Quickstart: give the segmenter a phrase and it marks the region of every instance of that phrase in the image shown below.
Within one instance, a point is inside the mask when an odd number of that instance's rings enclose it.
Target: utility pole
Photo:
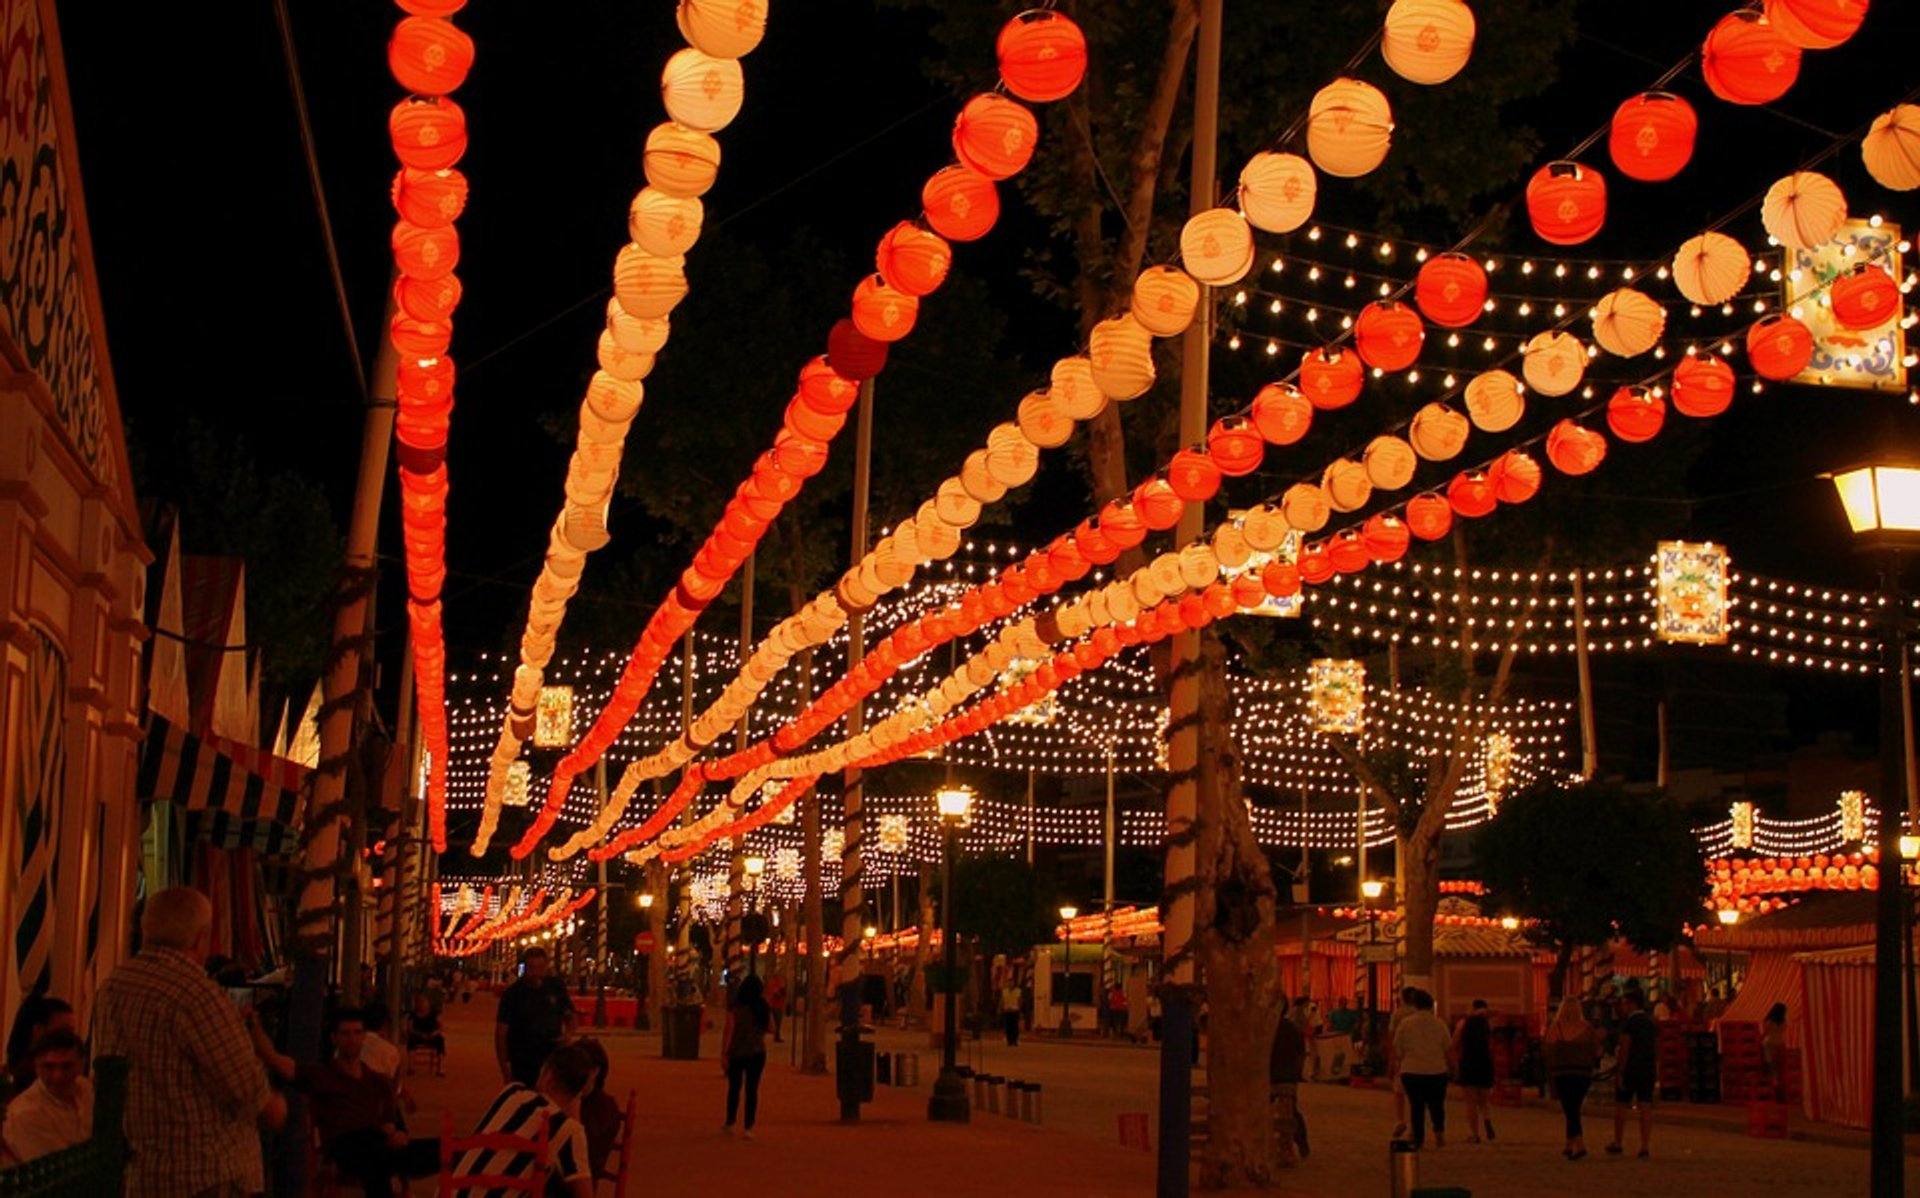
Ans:
[[[1171,659],[1169,766],[1174,779],[1167,794],[1161,1045],[1159,1092],[1159,1142],[1156,1193],[1159,1198],[1187,1198],[1191,1132],[1192,1036],[1197,984],[1193,945],[1197,883],[1196,820],[1198,806],[1200,641],[1197,631],[1187,630],[1170,639]],[[1190,194],[1191,212],[1196,215],[1213,207],[1215,194],[1222,0],[1199,0]],[[1184,335],[1178,438],[1180,445],[1200,444],[1206,436],[1213,311],[1212,288],[1202,285],[1196,320]],[[1186,545],[1201,536],[1204,515],[1199,505],[1186,505],[1176,528],[1176,545]]]
[[[840,1116],[843,1123],[859,1120],[859,1107],[854,1080],[847,1076],[850,1063],[859,1057],[859,990],[863,968],[862,946],[865,911],[863,880],[864,771],[850,768],[843,773],[843,832],[841,898],[843,916],[837,990],[841,1001],[840,1070]],[[874,384],[870,377],[861,383],[857,405],[856,442],[851,521],[852,528],[851,563],[856,567],[866,553],[868,541],[868,507],[871,467]],[[849,617],[848,669],[858,666],[864,657],[864,613],[856,609]],[[856,701],[847,715],[847,736],[856,738],[864,731],[864,704]]]
[[[1582,775],[1590,782],[1597,775],[1597,740],[1587,627],[1587,608],[1582,573],[1577,567],[1572,572],[1572,592],[1582,754]]]

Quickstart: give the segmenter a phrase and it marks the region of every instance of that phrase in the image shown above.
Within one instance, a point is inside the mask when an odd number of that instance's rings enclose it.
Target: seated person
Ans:
[[[624,1112],[620,1105],[604,1088],[611,1061],[598,1039],[583,1038],[574,1042],[575,1046],[583,1050],[592,1062],[593,1074],[587,1090],[579,1099],[579,1116],[584,1128],[591,1171],[595,1178],[611,1177],[606,1167],[611,1150],[624,1122]]]
[[[72,1006],[64,1000],[41,994],[33,994],[25,998],[19,1006],[7,1040],[5,1067],[15,1093],[28,1088],[36,1079],[31,1057],[32,1046],[46,1033],[57,1030],[77,1030]]]
[[[365,1035],[361,1058],[366,1065],[398,1086],[402,1057],[401,1049],[387,1038],[388,1015],[384,1004],[373,1004],[363,1008]]]
[[[413,999],[412,1009],[408,1014],[406,1032],[406,1045],[409,1057],[408,1072],[412,1073],[411,1054],[416,1048],[428,1048],[436,1054],[436,1076],[445,1076],[441,1060],[445,1052],[445,1039],[441,1029],[440,1018],[427,992],[417,992]]]
[[[91,1135],[93,1096],[90,1081],[80,1074],[83,1043],[74,1031],[62,1029],[42,1034],[29,1052],[37,1079],[7,1105],[4,1134],[6,1148],[16,1160],[25,1162],[86,1141]]]
[[[579,1100],[591,1081],[594,1067],[588,1051],[568,1043],[553,1050],[541,1068],[534,1089],[514,1080],[502,1089],[473,1129],[472,1135],[509,1135],[535,1139],[541,1119],[548,1122],[548,1193],[574,1198],[593,1198],[593,1179],[584,1128],[578,1116]],[[531,1177],[537,1169],[534,1154],[473,1149],[462,1153],[453,1163],[454,1194],[473,1198],[479,1191],[459,1185],[459,1178],[479,1176]]]
[[[334,1013],[330,1035],[334,1058],[324,1063],[297,1062],[274,1049],[250,1011],[248,1021],[257,1054],[270,1072],[304,1090],[310,1098],[314,1124],[324,1152],[347,1175],[362,1184],[369,1194],[391,1194],[393,1178],[431,1177],[439,1167],[439,1144],[433,1139],[410,1140],[400,1126],[398,1102],[392,1080],[381,1075],[361,1060],[365,1037],[364,1017],[358,1010],[344,1008]]]

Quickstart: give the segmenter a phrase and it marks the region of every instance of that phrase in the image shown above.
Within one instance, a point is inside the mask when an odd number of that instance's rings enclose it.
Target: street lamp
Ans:
[[[1716,913],[1717,918],[1722,927],[1730,929],[1739,922],[1740,912],[1734,908],[1721,908]],[[1723,968],[1726,975],[1725,983],[1728,996],[1732,995],[1732,949],[1730,943],[1723,953]]]
[[[1373,959],[1373,947],[1376,943],[1376,904],[1385,891],[1384,881],[1376,879],[1362,879],[1361,890],[1368,923],[1368,950],[1363,957],[1367,1005],[1365,1017],[1367,1033],[1366,1040],[1368,1061],[1371,1065],[1373,1047],[1377,1034],[1377,964]]]
[[[766,858],[759,856],[748,856],[744,861],[744,878],[747,902],[747,917],[743,924],[742,930],[749,942],[749,976],[757,974],[757,952],[761,938],[757,908],[757,892],[760,880],[766,866]]]
[[[1903,708],[1908,680],[1906,601],[1901,588],[1901,552],[1920,548],[1920,468],[1909,461],[1873,462],[1834,473],[1831,477],[1858,547],[1879,557],[1881,572],[1881,813],[1878,830],[1880,878],[1876,907],[1870,1190],[1871,1198],[1896,1198],[1904,1193],[1902,1066],[1900,1014],[1904,892],[1904,872],[1899,866],[1901,829],[1908,802],[1904,753]]]
[[[970,810],[974,795],[968,788],[949,785],[937,792],[936,802],[943,830],[942,920],[945,990],[941,1071],[933,1087],[928,1108],[928,1119],[936,1121],[969,1122],[970,1107],[965,1084],[957,1072],[956,1061],[958,987],[955,983],[957,968],[957,948],[953,923],[952,879],[959,852],[959,830]]]
[[[1071,1011],[1072,970],[1071,951],[1072,946],[1071,921],[1078,915],[1078,908],[1073,905],[1063,905],[1058,909],[1063,925],[1062,937],[1063,943],[1062,995],[1063,1013],[1058,1035],[1064,1038],[1070,1038],[1072,1034]]]

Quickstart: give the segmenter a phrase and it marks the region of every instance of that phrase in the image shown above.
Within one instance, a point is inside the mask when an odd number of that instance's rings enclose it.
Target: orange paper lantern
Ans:
[[[1765,0],[1764,13],[1768,21],[1783,39],[1795,46],[1807,49],[1829,49],[1844,43],[1858,30],[1868,10],[1868,0]]]
[[[629,231],[632,241],[648,253],[660,257],[670,257],[683,254],[696,243],[703,224],[704,209],[700,199],[674,196],[648,185],[639,192],[630,206]]]
[[[1875,118],[1861,145],[1861,154],[1867,170],[1877,183],[1892,190],[1910,190],[1920,187],[1920,105],[1908,104],[1899,105]]]
[[[1587,474],[1598,467],[1606,455],[1607,443],[1604,436],[1569,419],[1563,419],[1550,431],[1547,441],[1547,455],[1552,464],[1563,473],[1574,476]]]
[[[403,167],[395,176],[391,190],[392,203],[403,220],[424,227],[438,227],[453,223],[464,209],[468,194],[468,184],[464,175],[456,170],[425,171]]]
[[[1389,301],[1373,301],[1361,310],[1355,325],[1357,354],[1366,364],[1385,371],[1399,371],[1413,364],[1417,359],[1424,340],[1424,330],[1419,315],[1411,308]]]
[[[650,131],[643,152],[643,166],[649,185],[667,194],[685,198],[696,198],[708,191],[716,180],[721,158],[719,143],[709,135],[672,122],[664,122]]]
[[[1221,472],[1208,453],[1188,447],[1176,452],[1166,468],[1167,484],[1176,496],[1187,502],[1204,502],[1217,493],[1221,484]]]
[[[1317,542],[1306,546],[1301,550],[1296,564],[1300,579],[1307,584],[1318,585],[1329,580],[1337,572],[1325,542]]]
[[[1595,341],[1606,351],[1619,357],[1633,357],[1652,349],[1659,341],[1666,323],[1666,311],[1662,305],[1642,292],[1630,287],[1622,287],[1602,297],[1593,310],[1592,323]]]
[[[441,357],[449,348],[452,332],[451,324],[445,321],[421,321],[403,313],[396,314],[390,323],[390,337],[397,352],[403,357],[421,359]]]
[[[403,274],[424,280],[438,279],[450,274],[459,261],[460,245],[457,233],[451,226],[424,228],[402,220],[396,223],[391,235],[391,245],[396,265]]]
[[[395,79],[410,92],[422,96],[444,95],[456,89],[466,78],[474,59],[474,43],[468,35],[443,18],[410,15],[398,22],[388,44],[389,67]]]
[[[1370,564],[1371,558],[1359,533],[1349,528],[1336,535],[1328,542],[1327,549],[1328,557],[1337,573],[1346,574],[1356,573]]]
[[[1622,441],[1633,443],[1645,442],[1657,435],[1663,426],[1665,415],[1665,401],[1644,388],[1620,387],[1610,399],[1607,410],[1608,428]]]
[[[1032,102],[1049,102],[1064,98],[1077,88],[1087,68],[1088,51],[1085,36],[1077,24],[1056,10],[1030,10],[1014,17],[1002,28],[995,45],[1001,78],[1013,95]]]
[[[846,379],[858,382],[877,375],[884,367],[887,359],[887,344],[868,337],[859,330],[850,319],[843,318],[831,328],[828,338],[827,363],[835,373]]]
[[[1132,503],[1144,526],[1151,531],[1162,531],[1172,528],[1178,521],[1185,503],[1166,478],[1156,476],[1145,481],[1134,489]]]
[[[1253,400],[1250,415],[1254,427],[1267,443],[1281,446],[1294,444],[1304,436],[1311,426],[1313,406],[1297,388],[1287,383],[1271,383],[1262,387]]]
[[[1487,473],[1499,501],[1510,505],[1526,502],[1537,493],[1542,481],[1541,468],[1536,460],[1521,450],[1507,450],[1493,461]]]
[[[953,165],[941,169],[930,177],[922,192],[922,202],[927,221],[937,233],[951,241],[974,241],[985,235],[997,221],[1000,209],[996,186],[989,178],[963,165]]]
[[[403,313],[417,320],[429,322],[439,322],[448,320],[457,306],[462,295],[462,286],[457,276],[450,273],[435,279],[425,279],[403,274],[396,280],[394,292],[395,303]]]
[[[467,133],[464,113],[453,100],[445,98],[408,97],[391,110],[389,120],[390,141],[399,160],[406,166],[425,171],[445,170],[455,165],[464,153],[467,145]]]
[[[1838,234],[1846,220],[1847,206],[1843,192],[1832,180],[1817,172],[1795,171],[1770,186],[1762,202],[1762,222],[1768,233],[1783,245],[1795,249],[1815,249],[1824,245]]]
[[[1886,270],[1873,263],[1861,263],[1834,280],[1830,289],[1831,310],[1837,323],[1847,329],[1859,332],[1874,329],[1894,319],[1901,311],[1901,302],[1898,287]]]
[[[1459,328],[1472,324],[1482,313],[1488,290],[1488,281],[1484,268],[1476,259],[1462,253],[1448,252],[1431,257],[1418,272],[1414,301],[1427,319],[1442,327]]]
[[[1299,594],[1302,582],[1300,571],[1294,563],[1276,559],[1268,563],[1262,570],[1260,579],[1263,589],[1270,595],[1277,598],[1289,598]]]
[[[1646,182],[1659,182],[1673,178],[1691,160],[1698,129],[1698,118],[1688,101],[1668,92],[1648,92],[1628,99],[1615,112],[1609,130],[1609,153],[1616,168],[1627,177]]]
[[[917,316],[918,300],[888,285],[878,274],[868,276],[857,285],[852,302],[852,320],[859,332],[876,341],[890,343],[905,337],[912,329]]]
[[[1364,383],[1365,370],[1358,354],[1330,346],[1309,351],[1304,355],[1299,374],[1301,391],[1315,408],[1330,410],[1344,407],[1358,398]]]
[[[1537,235],[1553,245],[1575,245],[1591,239],[1605,223],[1606,193],[1604,179],[1599,172],[1575,162],[1557,161],[1543,166],[1531,179],[1525,192],[1530,221]]]
[[[973,97],[963,108],[954,126],[953,145],[960,162],[991,181],[1006,179],[1022,170],[1031,159],[1038,137],[1037,123],[1031,111],[1017,102],[991,92]]]
[[[1399,518],[1390,513],[1382,512],[1368,518],[1362,527],[1360,537],[1370,559],[1383,564],[1397,561],[1404,557],[1410,547],[1411,535],[1408,525]]]
[[[1701,54],[1702,73],[1712,93],[1732,103],[1751,105],[1770,103],[1785,94],[1797,79],[1801,52],[1756,10],[1746,9],[1729,13],[1716,24],[1705,40]]]
[[[1244,476],[1258,469],[1264,457],[1265,444],[1259,431],[1247,420],[1236,417],[1227,417],[1215,422],[1208,434],[1208,453],[1223,474],[1234,477]]]
[[[1717,354],[1689,356],[1677,366],[1673,375],[1672,396],[1675,409],[1684,415],[1697,418],[1709,418],[1723,413],[1731,404],[1735,383],[1734,372]]]
[[[918,298],[932,293],[943,283],[951,263],[951,250],[946,241],[938,235],[911,222],[900,222],[881,239],[876,255],[876,266],[880,275],[890,287],[905,295]]]
[[[1815,349],[1812,334],[1798,319],[1783,313],[1775,313],[1761,318],[1750,327],[1747,336],[1747,348],[1749,361],[1756,373],[1769,380],[1782,381],[1793,377],[1805,369],[1811,361]]]
[[[1498,503],[1498,497],[1488,476],[1480,471],[1463,471],[1450,482],[1447,492],[1448,503],[1457,515],[1469,519],[1483,517],[1492,512]]]
[[[1444,497],[1430,492],[1414,497],[1408,501],[1406,512],[1406,525],[1412,535],[1426,541],[1434,541],[1444,537],[1449,533],[1452,523],[1452,508]]]
[[[803,403],[821,412],[831,414],[844,414],[852,408],[858,397],[858,383],[838,374],[823,357],[816,357],[802,367],[798,381],[798,393]]]
[[[1516,425],[1525,413],[1525,403],[1519,380],[1506,371],[1497,369],[1484,372],[1469,381],[1465,389],[1464,400],[1468,415],[1475,427],[1486,432],[1504,432]]]

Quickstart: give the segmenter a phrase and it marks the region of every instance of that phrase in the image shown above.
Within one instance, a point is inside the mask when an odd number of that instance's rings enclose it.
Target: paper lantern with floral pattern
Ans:
[[[1749,361],[1756,373],[1769,380],[1782,381],[1793,377],[1806,369],[1812,359],[1814,348],[1813,337],[1807,327],[1797,319],[1784,313],[1775,313],[1758,319],[1750,328],[1747,335],[1747,348]]]
[[[1701,354],[1687,357],[1675,369],[1671,391],[1674,406],[1681,414],[1696,418],[1709,418],[1723,413],[1731,405],[1735,384],[1733,369],[1716,354]]]
[[[1052,9],[1028,11],[1015,16],[1003,26],[995,45],[1001,79],[1015,96],[1033,102],[1052,102],[1068,96],[1077,88],[1087,69],[1088,51],[1085,36],[1077,24],[1064,14]]]
[[[865,336],[849,318],[842,318],[829,330],[828,341],[827,363],[836,374],[845,379],[857,382],[877,375],[884,368],[887,358],[887,344]]]
[[[1034,391],[1022,399],[1017,409],[1016,422],[1022,434],[1032,443],[1042,449],[1056,448],[1065,445],[1071,438],[1075,422],[1061,411],[1057,400],[1048,391]]]
[[[738,113],[744,100],[744,77],[738,60],[717,58],[690,47],[679,51],[669,58],[662,75],[662,101],[673,120],[687,128],[709,133],[725,128]]]
[[[1394,435],[1380,435],[1369,442],[1361,458],[1369,481],[1373,487],[1383,490],[1397,490],[1406,486],[1411,482],[1417,467],[1417,456],[1408,442]]]
[[[1607,446],[1604,436],[1569,419],[1562,419],[1549,433],[1546,444],[1548,458],[1559,471],[1572,476],[1584,475],[1596,469],[1605,458]]]
[[[1469,423],[1466,417],[1446,404],[1436,401],[1426,405],[1417,412],[1409,425],[1408,439],[1415,452],[1422,458],[1429,461],[1445,461],[1457,456],[1464,448],[1469,432]]]
[[[1139,484],[1132,493],[1132,505],[1148,530],[1161,531],[1172,528],[1178,521],[1185,503],[1167,478],[1154,476]]]
[[[396,280],[394,290],[395,303],[404,314],[417,320],[428,322],[442,322],[448,320],[459,303],[463,288],[456,274],[449,273],[436,279],[423,279],[402,273]]]
[[[1490,514],[1498,504],[1498,497],[1492,482],[1486,473],[1478,470],[1468,470],[1456,475],[1448,485],[1447,500],[1456,515],[1470,519],[1477,519]]]
[[[1722,99],[1737,104],[1754,105],[1770,103],[1785,94],[1797,79],[1801,50],[1786,39],[1757,9],[1741,9],[1727,14],[1710,31],[1701,50],[1701,69],[1710,90]]]
[[[1648,92],[1629,98],[1616,110],[1609,128],[1609,154],[1616,168],[1627,177],[1646,182],[1659,182],[1673,178],[1686,166],[1693,153],[1699,122],[1693,107],[1682,97],[1668,92]]]
[[[1666,406],[1664,400],[1642,387],[1620,387],[1609,400],[1606,416],[1609,429],[1622,441],[1636,443],[1648,441],[1658,434],[1664,423]]]
[[[1286,383],[1271,383],[1262,387],[1252,402],[1250,416],[1255,428],[1267,443],[1281,446],[1294,444],[1302,438],[1310,428],[1314,406],[1296,387]]]
[[[1764,13],[1768,21],[1785,40],[1798,47],[1819,50],[1836,47],[1851,38],[1863,22],[1869,6],[1867,0],[1765,0]]]
[[[940,170],[930,177],[922,192],[922,204],[928,223],[937,233],[951,241],[963,242],[977,240],[991,230],[999,217],[1000,205],[994,181],[964,165],[951,165]]]
[[[1393,124],[1389,103],[1381,90],[1357,79],[1338,78],[1318,91],[1310,104],[1307,126],[1307,148],[1312,161],[1321,170],[1338,177],[1356,177],[1367,174],[1380,165],[1390,147]]]
[[[391,247],[396,265],[403,274],[425,280],[437,279],[452,273],[460,257],[460,241],[457,233],[452,226],[429,228],[414,225],[403,220],[396,223],[391,235]]]
[[[1404,557],[1410,547],[1411,535],[1403,520],[1389,512],[1381,512],[1369,517],[1360,530],[1360,539],[1370,559],[1374,562],[1385,564],[1397,561]]]
[[[1016,174],[1028,164],[1037,144],[1038,125],[1031,111],[1017,102],[993,93],[984,93],[969,100],[956,120],[952,138],[955,151],[962,164],[990,180],[1003,180]]]
[[[1579,386],[1586,368],[1587,352],[1576,337],[1564,332],[1546,332],[1537,335],[1525,344],[1523,352],[1523,374],[1529,386],[1547,396],[1559,396],[1567,394]]]
[[[703,195],[716,180],[721,158],[720,144],[709,135],[672,122],[662,122],[649,133],[643,153],[643,168],[650,186],[671,196],[694,198]]]
[[[1432,256],[1419,270],[1415,290],[1415,301],[1423,315],[1437,325],[1449,328],[1461,328],[1470,325],[1481,316],[1488,293],[1488,279],[1480,262],[1464,253],[1448,252]]]
[[[1390,301],[1369,302],[1360,312],[1355,323],[1355,344],[1357,353],[1366,364],[1385,371],[1399,371],[1413,364],[1417,359],[1424,340],[1424,329],[1419,316],[1412,308]]]
[[[1429,492],[1414,497],[1408,501],[1406,512],[1406,524],[1413,536],[1426,541],[1434,541],[1445,537],[1451,529],[1453,514],[1451,506],[1441,495]]]
[[[654,319],[666,317],[685,295],[688,287],[684,272],[684,259],[680,257],[661,257],[648,254],[637,245],[629,244],[617,254],[614,270],[614,293],[620,307],[631,316]]]
[[[711,56],[720,59],[737,59],[752,51],[764,37],[767,14],[766,0],[681,0],[676,11],[676,24],[689,44]]]
[[[410,97],[398,103],[390,112],[389,123],[390,140],[396,155],[405,166],[424,171],[438,171],[453,167],[464,154],[468,139],[464,112],[453,100],[443,97]]]
[[[1105,408],[1108,400],[1097,384],[1090,360],[1083,356],[1073,356],[1057,360],[1050,373],[1049,392],[1065,416],[1076,421],[1092,420]]]
[[[1200,282],[1212,286],[1224,286],[1244,278],[1253,265],[1255,250],[1251,227],[1241,214],[1229,208],[1214,208],[1192,216],[1183,228],[1180,239],[1181,258],[1187,272]]]
[[[1330,507],[1335,511],[1344,513],[1355,511],[1367,504],[1372,494],[1372,484],[1362,463],[1343,456],[1331,463],[1322,473],[1321,490],[1325,493]]]
[[[1372,560],[1358,531],[1350,528],[1335,534],[1327,543],[1327,552],[1336,572],[1342,574],[1353,574],[1365,569]]]
[[[1537,493],[1542,481],[1542,473],[1538,462],[1523,450],[1513,449],[1500,454],[1488,468],[1487,475],[1500,502],[1512,505],[1526,502]]]
[[[1282,515],[1291,528],[1304,534],[1312,534],[1324,527],[1330,516],[1331,508],[1325,493],[1319,486],[1308,483],[1298,483],[1289,487],[1283,494],[1280,507]]]
[[[1735,296],[1747,285],[1752,273],[1752,262],[1744,247],[1732,237],[1716,232],[1707,232],[1688,240],[1681,246],[1672,263],[1672,275],[1677,289],[1692,303],[1703,306],[1718,306]]]
[[[1248,420],[1230,415],[1216,421],[1210,429],[1207,440],[1208,452],[1223,474],[1233,477],[1242,477],[1258,469],[1265,455],[1265,443],[1259,431]]]
[[[1137,321],[1155,336],[1168,337],[1180,334],[1192,323],[1199,300],[1199,285],[1185,272],[1176,267],[1156,264],[1139,274],[1134,284],[1130,309]]]
[[[1636,289],[1624,287],[1604,295],[1595,307],[1592,318],[1594,338],[1601,348],[1619,357],[1633,357],[1651,350],[1659,341],[1666,324],[1666,311],[1661,304]]]
[[[456,170],[423,171],[403,167],[395,176],[391,189],[391,201],[402,219],[423,227],[442,227],[455,221],[464,209],[468,195],[468,184],[464,174]]]
[[[704,210],[700,199],[677,197],[649,186],[639,192],[630,206],[629,231],[631,239],[648,253],[663,258],[683,254],[696,243],[702,228]]]
[[[904,221],[895,225],[881,240],[876,252],[876,268],[887,284],[898,292],[915,298],[927,296],[939,288],[946,278],[951,262],[951,250],[946,241],[937,234],[914,223]]]
[[[438,96],[453,92],[465,80],[474,60],[474,43],[470,37],[447,20],[438,17],[408,16],[397,23],[388,45],[389,68],[396,80],[411,93],[422,96]]]
[[[1330,410],[1344,407],[1358,398],[1364,384],[1365,369],[1357,353],[1332,346],[1309,350],[1304,356],[1298,377],[1301,391],[1315,408]]]
[[[882,277],[876,274],[863,279],[857,286],[852,300],[851,313],[856,328],[866,336],[881,342],[893,342],[905,337],[912,329],[917,317],[918,300],[888,285]]]
[[[1433,86],[1453,78],[1469,62],[1477,26],[1471,9],[1461,0],[1395,0],[1386,14],[1381,43],[1382,56],[1393,72],[1413,83]]]
[[[1557,161],[1542,166],[1530,180],[1526,190],[1526,200],[1531,226],[1541,239],[1555,245],[1576,245],[1591,239],[1603,226],[1606,214],[1606,186],[1601,172],[1575,162]]]
[[[1900,292],[1892,277],[1877,263],[1863,262],[1835,278],[1830,287],[1830,305],[1835,321],[1843,328],[1855,331],[1872,330],[1894,319],[1901,311]]]
[[[1846,222],[1847,208],[1845,196],[1832,180],[1816,172],[1796,171],[1779,180],[1768,189],[1762,204],[1762,221],[1769,234],[1790,249],[1813,250],[1832,240]]]
[[[1309,584],[1318,585],[1332,578],[1336,571],[1324,542],[1316,542],[1304,546],[1301,550],[1296,563],[1302,581]]]
[[[1166,469],[1167,483],[1178,497],[1189,502],[1204,502],[1217,493],[1221,484],[1222,475],[1219,467],[1207,453],[1189,447],[1175,452]]]
[[[1144,394],[1153,384],[1155,377],[1151,335],[1130,313],[1096,323],[1089,337],[1088,359],[1091,365],[1094,382],[1103,394],[1114,401],[1126,401]]]
[[[1892,190],[1911,190],[1920,187],[1920,105],[1904,103],[1875,118],[1861,146],[1862,157],[1867,170],[1877,183]]]
[[[1467,413],[1474,426],[1482,431],[1493,433],[1503,432],[1515,426],[1524,414],[1525,402],[1519,380],[1506,371],[1497,369],[1484,372],[1469,381],[1465,389],[1464,398]]]
[[[1262,152],[1254,155],[1240,173],[1238,194],[1241,211],[1255,228],[1272,233],[1288,233],[1303,225],[1313,211],[1317,192],[1317,176],[1310,162],[1293,153]]]

